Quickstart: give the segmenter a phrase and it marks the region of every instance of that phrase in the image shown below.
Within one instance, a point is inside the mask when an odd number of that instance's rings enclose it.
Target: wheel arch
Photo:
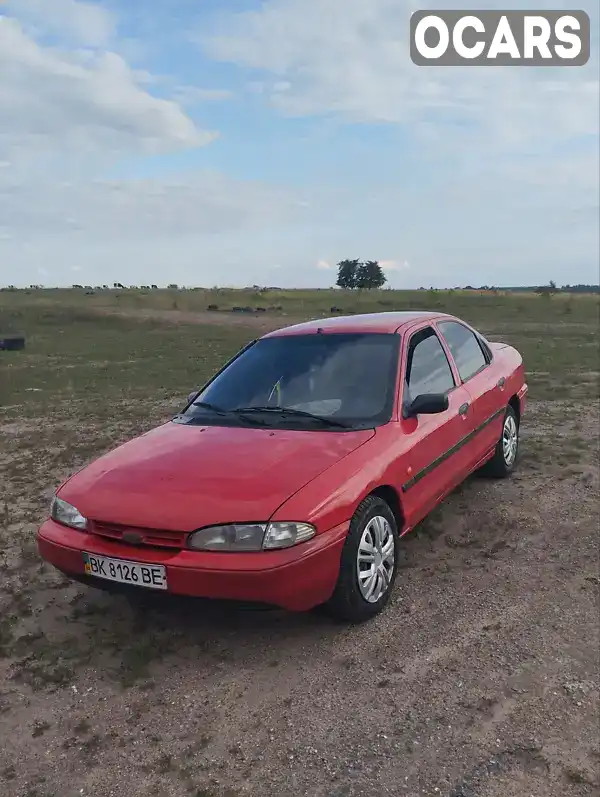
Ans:
[[[514,411],[517,417],[517,422],[520,426],[521,416],[521,407],[520,400],[517,394],[514,394],[509,400],[508,404]]]
[[[385,501],[389,506],[394,515],[397,525],[398,533],[401,534],[405,523],[405,517],[399,493],[394,487],[388,484],[382,484],[371,491],[368,495],[378,497]]]

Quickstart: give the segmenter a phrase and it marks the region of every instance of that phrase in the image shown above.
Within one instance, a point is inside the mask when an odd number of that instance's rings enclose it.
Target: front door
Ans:
[[[468,448],[473,455],[473,467],[495,446],[501,434],[503,409],[499,410],[499,394],[502,390],[502,383],[494,378],[494,369],[473,331],[458,321],[443,321],[438,324],[438,331],[447,344],[460,376],[461,382],[469,393],[473,412],[473,436]]]
[[[445,351],[433,327],[427,327],[414,333],[410,338],[403,362],[400,431],[407,445],[402,460],[400,479],[403,507],[408,525],[412,527],[424,517],[444,495],[465,478],[471,467],[468,451],[469,445],[460,445],[473,428],[472,408],[469,393],[462,385],[457,385]],[[443,393],[448,396],[449,406],[446,411],[438,414],[404,418],[404,411],[416,396],[428,393]]]

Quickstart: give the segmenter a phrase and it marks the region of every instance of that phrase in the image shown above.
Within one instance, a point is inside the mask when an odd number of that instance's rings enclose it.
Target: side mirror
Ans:
[[[198,390],[195,390],[190,393],[189,394],[187,398],[187,403],[189,404],[198,394]]]
[[[422,394],[417,396],[409,406],[407,412],[407,417],[415,417],[420,414],[437,414],[447,410],[449,406],[448,395],[441,393],[431,394]]]

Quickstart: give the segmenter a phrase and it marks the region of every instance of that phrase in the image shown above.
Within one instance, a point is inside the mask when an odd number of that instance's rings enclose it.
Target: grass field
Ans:
[[[64,291],[0,292],[0,332],[23,332],[26,350],[0,353],[0,792],[8,797],[142,796],[223,797],[418,797],[586,797],[598,794],[600,755],[597,732],[599,627],[598,491],[599,297],[384,291],[355,295],[334,291],[214,291]],[[333,305],[348,313],[422,308],[445,310],[464,318],[494,340],[504,340],[520,348],[527,368],[531,402],[524,424],[521,465],[511,481],[493,484],[475,477],[456,492],[406,542],[406,559],[388,612],[365,627],[341,628],[314,614],[294,616],[202,604],[133,608],[124,600],[71,584],[38,560],[34,535],[59,481],[95,456],[170,417],[188,394],[250,339],[278,326],[329,314]],[[233,313],[239,307],[263,308],[264,312]]]

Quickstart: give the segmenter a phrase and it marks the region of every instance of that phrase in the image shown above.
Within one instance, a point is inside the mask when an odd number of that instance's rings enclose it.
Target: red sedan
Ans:
[[[62,572],[100,588],[166,591],[182,595],[257,601],[301,612],[324,603],[337,616],[355,623],[376,615],[388,602],[397,572],[400,540],[474,470],[484,467],[493,477],[508,477],[515,465],[527,392],[522,357],[513,347],[489,341],[463,321],[443,313],[399,312],[333,318],[296,325],[268,334],[247,346],[200,390],[190,395],[186,408],[170,421],[104,455],[62,484],[38,536],[40,554]]]

